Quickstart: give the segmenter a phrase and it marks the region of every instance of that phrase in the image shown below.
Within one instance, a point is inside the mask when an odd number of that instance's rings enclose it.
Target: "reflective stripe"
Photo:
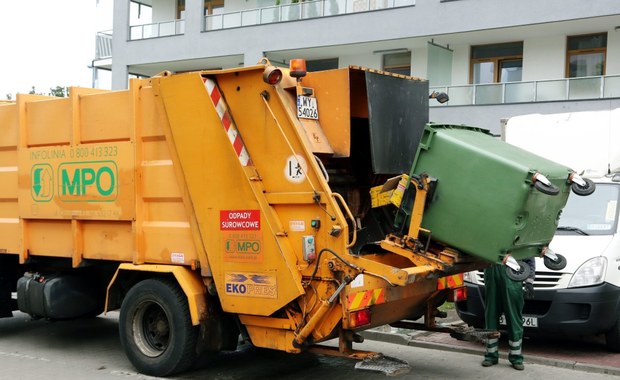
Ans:
[[[491,338],[493,339],[488,339],[487,341],[487,345],[490,345],[497,344],[499,340],[498,338]]]
[[[487,346],[486,348],[486,352],[489,353],[493,353],[498,352],[498,346],[493,346],[491,347]]]
[[[510,347],[517,348],[515,347],[520,347],[522,343],[522,340],[520,340],[515,342],[511,341],[508,342]]]
[[[522,351],[520,348],[519,349],[511,350],[509,352],[510,355],[521,355]]]

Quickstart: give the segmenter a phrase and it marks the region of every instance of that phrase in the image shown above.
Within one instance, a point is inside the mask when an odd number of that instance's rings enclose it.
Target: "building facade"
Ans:
[[[287,65],[291,58],[306,58],[309,70],[327,69],[355,65],[386,70],[428,79],[431,90],[447,92],[451,100],[444,104],[431,102],[430,119],[435,122],[469,124],[500,132],[500,119],[516,115],[620,108],[620,1],[609,0],[314,0],[108,0],[108,9],[113,15],[113,30],[98,33],[96,55],[93,65],[98,70],[111,70],[111,89],[126,89],[130,76],[151,76],[165,70],[176,72],[254,65],[265,56],[274,64]],[[100,0],[101,10],[106,9],[106,0]]]

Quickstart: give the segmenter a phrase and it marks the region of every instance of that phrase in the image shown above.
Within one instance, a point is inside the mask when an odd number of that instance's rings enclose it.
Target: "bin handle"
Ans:
[[[343,197],[338,193],[333,192],[332,195],[335,199],[339,201],[346,212],[347,215],[352,222],[353,234],[352,240],[346,245],[346,248],[350,248],[354,245],[355,245],[357,238],[357,225],[355,219],[345,201]]]

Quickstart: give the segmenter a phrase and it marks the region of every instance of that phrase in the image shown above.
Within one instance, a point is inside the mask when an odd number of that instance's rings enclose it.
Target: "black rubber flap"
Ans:
[[[409,173],[412,164],[425,127],[429,117],[428,81],[410,80],[393,76],[370,72],[366,72],[366,82],[368,101],[371,148],[373,170],[375,174],[390,174]]]

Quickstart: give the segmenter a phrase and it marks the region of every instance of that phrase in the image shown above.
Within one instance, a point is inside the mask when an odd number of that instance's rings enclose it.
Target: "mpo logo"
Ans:
[[[66,202],[105,202],[114,201],[118,195],[118,171],[116,163],[112,161],[93,161],[89,162],[80,162],[64,163],[58,166],[59,200]]]

